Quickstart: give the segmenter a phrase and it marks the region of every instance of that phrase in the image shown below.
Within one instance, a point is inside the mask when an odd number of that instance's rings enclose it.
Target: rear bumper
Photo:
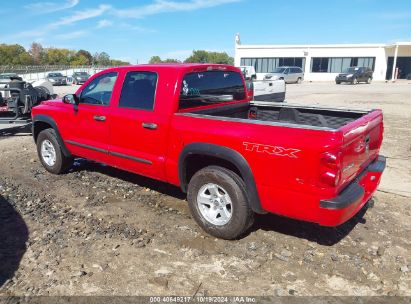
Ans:
[[[341,77],[340,79],[340,77],[336,77],[335,81],[338,82],[351,82],[353,81],[353,77],[348,77],[350,78],[345,77]]]
[[[318,223],[323,226],[337,226],[345,222],[355,215],[365,204],[371,197],[378,187],[381,177],[386,165],[386,158],[381,155],[373,162],[348,186],[336,197],[329,199],[320,200],[320,211]]]

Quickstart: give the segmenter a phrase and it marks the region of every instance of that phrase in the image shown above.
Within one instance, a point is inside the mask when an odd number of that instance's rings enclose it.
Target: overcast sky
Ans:
[[[0,43],[18,43],[27,47],[34,41],[40,42],[44,46],[63,47],[73,49],[86,49],[93,53],[105,51],[113,58],[126,60],[132,63],[144,63],[153,55],[169,58],[185,59],[194,49],[203,49],[213,51],[224,51],[234,56],[234,35],[240,32],[242,44],[311,44],[334,43],[385,43],[397,41],[411,41],[411,0],[352,0],[348,1],[246,0],[123,0],[119,1],[107,0],[47,0],[43,2],[15,0],[13,1],[2,1],[0,9],[1,26]]]

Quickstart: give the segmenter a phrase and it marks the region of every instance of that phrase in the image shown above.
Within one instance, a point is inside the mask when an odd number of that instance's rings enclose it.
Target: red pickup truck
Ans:
[[[241,70],[227,65],[201,64],[164,64],[131,66],[108,69],[93,76],[74,94],[64,96],[61,100],[45,101],[32,110],[33,134],[41,162],[48,171],[58,174],[68,170],[74,157],[82,157],[179,186],[187,195],[190,211],[197,222],[208,234],[227,239],[237,238],[251,226],[254,214],[273,213],[288,217],[317,223],[324,226],[338,226],[354,216],[367,202],[376,190],[385,166],[385,158],[379,154],[383,133],[383,116],[380,110],[359,111],[355,110],[311,107],[272,103],[252,103]]]

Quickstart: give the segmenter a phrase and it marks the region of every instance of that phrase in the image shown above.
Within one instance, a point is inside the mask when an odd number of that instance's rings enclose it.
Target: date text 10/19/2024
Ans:
[[[229,297],[221,296],[217,297],[209,296],[197,296],[193,297],[187,296],[158,296],[154,297],[150,297],[149,300],[150,303],[257,303],[256,297],[238,296],[233,296]]]

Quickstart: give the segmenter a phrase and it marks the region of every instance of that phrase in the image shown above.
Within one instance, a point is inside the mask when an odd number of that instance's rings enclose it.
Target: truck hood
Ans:
[[[284,77],[284,74],[280,73],[268,73],[270,74],[266,74],[264,78],[266,79],[270,79],[275,80],[281,78],[279,77]]]
[[[46,101],[42,101],[41,104],[46,105],[54,106],[58,106],[63,104],[63,102],[61,98],[57,98],[59,99],[48,100]]]

